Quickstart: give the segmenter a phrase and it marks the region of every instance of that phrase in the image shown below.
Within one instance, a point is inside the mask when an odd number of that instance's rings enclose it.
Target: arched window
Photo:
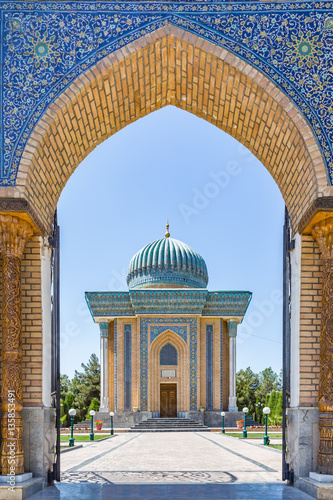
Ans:
[[[177,350],[171,343],[167,343],[161,348],[160,353],[160,365],[177,365],[178,363],[178,355]]]

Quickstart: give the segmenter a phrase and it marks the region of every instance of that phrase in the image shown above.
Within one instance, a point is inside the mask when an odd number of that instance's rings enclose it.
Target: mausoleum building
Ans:
[[[134,255],[129,265],[127,280],[129,291],[86,292],[86,300],[93,319],[100,326],[101,364],[101,393],[100,412],[105,414],[106,420],[110,411],[115,411],[115,425],[126,426],[149,417],[196,417],[200,410],[205,412],[205,423],[212,425],[220,423],[221,410],[228,412],[227,422],[233,423],[237,416],[236,391],[236,348],[237,326],[243,319],[251,299],[251,293],[246,291],[207,291],[208,275],[205,260],[188,245],[170,237],[168,226],[165,237],[148,244]]]

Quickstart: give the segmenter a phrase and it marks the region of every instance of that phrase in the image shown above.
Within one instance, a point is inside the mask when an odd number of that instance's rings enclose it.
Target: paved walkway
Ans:
[[[215,433],[185,432],[173,433],[135,433],[121,434],[106,440],[93,443],[61,455],[62,483],[32,497],[31,500],[61,499],[81,500],[96,499],[103,500],[108,498],[119,499],[161,500],[166,499],[199,499],[276,500],[307,500],[311,497],[281,483],[281,452],[261,445]]]

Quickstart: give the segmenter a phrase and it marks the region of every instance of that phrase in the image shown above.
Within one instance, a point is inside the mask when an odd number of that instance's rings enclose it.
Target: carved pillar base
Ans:
[[[3,476],[10,475],[15,471],[15,475],[24,473],[24,461],[22,440],[23,424],[23,420],[21,412],[16,411],[14,415],[10,412],[4,412],[1,422],[2,441],[1,448],[1,472]]]
[[[320,441],[317,464],[317,472],[323,474],[333,474],[333,412],[321,412],[319,420],[319,429]]]

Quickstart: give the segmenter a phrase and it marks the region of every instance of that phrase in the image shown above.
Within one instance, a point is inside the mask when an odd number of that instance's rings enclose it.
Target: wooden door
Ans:
[[[177,384],[161,384],[160,389],[160,417],[162,418],[173,417],[177,417]]]

